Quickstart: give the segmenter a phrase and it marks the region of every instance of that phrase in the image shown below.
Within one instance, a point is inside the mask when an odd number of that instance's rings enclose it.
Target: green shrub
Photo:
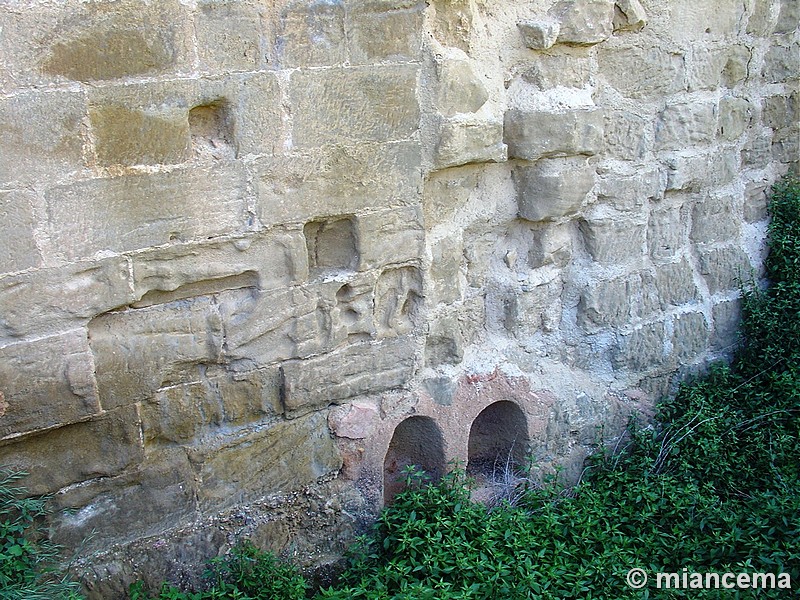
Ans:
[[[24,489],[16,486],[15,482],[24,477],[25,473],[0,468],[0,600],[45,600],[78,599],[77,585],[56,574],[53,565],[58,553],[58,548],[48,540],[40,526],[40,519],[46,515],[46,498],[27,498]]]

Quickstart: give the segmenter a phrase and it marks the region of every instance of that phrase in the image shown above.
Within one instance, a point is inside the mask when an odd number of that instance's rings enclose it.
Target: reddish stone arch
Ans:
[[[406,466],[415,465],[421,469],[433,480],[437,480],[444,474],[446,466],[443,437],[440,429],[432,418],[424,416],[412,416],[402,421],[395,429],[384,460],[384,504],[390,504],[396,494],[404,489],[403,472]]]

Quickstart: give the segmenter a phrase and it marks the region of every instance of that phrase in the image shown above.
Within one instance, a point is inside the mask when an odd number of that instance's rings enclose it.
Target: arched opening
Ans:
[[[440,429],[432,418],[423,416],[413,416],[404,420],[396,427],[384,460],[384,502],[387,506],[398,493],[404,489],[404,468],[413,465],[419,468],[433,481],[437,480],[444,474],[445,468],[444,444]]]
[[[528,447],[527,421],[525,415],[518,405],[510,401],[500,401],[487,406],[475,419],[471,427],[468,444],[468,457],[467,472],[471,475],[488,479],[493,482],[518,470],[524,463]]]

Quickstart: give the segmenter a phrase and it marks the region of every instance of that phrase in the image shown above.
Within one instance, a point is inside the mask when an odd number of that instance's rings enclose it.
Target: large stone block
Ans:
[[[280,397],[281,389],[281,379],[278,367],[239,372],[231,372],[222,367],[215,367],[208,370],[206,375],[210,391],[221,405],[223,422],[238,425],[263,421],[283,411]]]
[[[761,113],[764,126],[774,129],[781,129],[796,123],[800,115],[800,92],[795,92],[791,94],[784,94],[765,97],[762,101],[762,108]]]
[[[285,3],[280,15],[276,35],[276,64],[284,68],[335,65],[347,62],[347,42],[345,28],[345,5],[341,2],[315,1],[311,4],[298,0],[293,0]]]
[[[441,122],[439,137],[435,150],[434,167],[441,169],[473,163],[494,162],[504,162],[507,157],[507,146],[502,142],[503,136],[503,125],[498,121],[487,120],[472,118],[456,118]]]
[[[154,75],[173,70],[181,66],[189,67],[191,26],[188,8],[177,0],[166,0],[146,5],[132,0],[112,4],[107,2],[104,11],[82,4],[63,15],[56,28],[50,32],[48,54],[40,64],[43,72],[78,81],[105,80],[133,76]]]
[[[260,160],[254,165],[256,187],[258,195],[258,215],[262,224],[303,223],[313,218],[358,213],[370,208],[417,203],[421,180],[421,158],[419,144],[402,142],[387,144],[362,144],[346,147],[332,147],[304,154],[268,157]]]
[[[517,188],[518,213],[521,218],[532,221],[554,220],[578,212],[595,182],[595,169],[584,160],[556,158],[554,159],[542,159],[529,166],[520,166],[514,170],[514,177]]]
[[[121,252],[163,244],[170,241],[200,238],[243,230],[246,224],[246,177],[242,168],[231,163],[215,167],[173,171],[168,173],[129,175],[105,179],[95,179],[79,183],[51,188],[46,195],[50,219],[51,237],[55,245],[68,258],[86,257],[105,250]]]
[[[694,192],[721,187],[731,182],[738,172],[738,157],[735,150],[725,148],[710,152],[697,154],[693,152],[686,153],[680,152],[663,156],[663,162],[666,167],[666,191],[679,191]]]
[[[252,4],[230,0],[201,0],[198,4],[198,11],[195,16],[195,33],[197,40],[198,58],[202,69],[213,72],[246,71],[256,70],[269,60],[266,49],[269,44],[262,37],[265,16],[258,4]]]
[[[596,186],[596,191],[598,203],[603,203],[621,211],[635,211],[649,202],[660,198],[662,193],[660,173],[655,169],[639,169],[635,174],[621,173],[612,170],[601,173]]]
[[[346,19],[351,61],[356,64],[386,61],[412,61],[419,60],[422,48],[423,32],[423,12],[421,3],[404,3],[400,7],[390,2],[388,6],[372,6],[368,4],[362,9],[348,10]]]
[[[688,245],[687,236],[688,225],[685,212],[679,207],[654,211],[650,213],[647,236],[650,256],[656,261],[668,260],[677,256],[680,251]]]
[[[757,223],[765,221],[768,217],[767,205],[768,201],[768,187],[767,180],[763,180],[747,181],[745,187],[743,214],[746,223]]]
[[[659,116],[656,126],[655,139],[655,146],[657,150],[681,150],[695,147],[700,144],[709,143],[714,140],[717,129],[717,123],[716,106],[709,102],[700,103],[668,104]]]
[[[652,136],[649,132],[650,124],[647,120],[635,114],[623,111],[606,111],[606,117],[604,127],[605,138],[604,143],[605,153],[610,156],[619,158],[623,160],[638,160],[643,158],[648,149]]]
[[[669,5],[670,17],[670,32],[675,40],[687,43],[691,43],[701,40],[708,40],[728,38],[736,33],[741,16],[742,4],[737,0],[718,0],[714,2],[696,2],[692,0],[676,0]]]
[[[800,44],[794,41],[790,35],[772,38],[774,43],[767,49],[764,59],[762,74],[766,83],[779,83],[797,80],[800,75]]]
[[[601,281],[593,281],[583,292],[579,301],[577,315],[579,325],[585,328],[604,327],[619,328],[630,323],[637,314],[637,310],[641,307],[638,301],[642,294],[642,281],[640,275],[634,275]]]
[[[745,80],[750,75],[749,68],[752,57],[752,51],[745,45],[734,45],[729,48],[725,65],[722,72],[722,81],[727,87],[732,88],[737,84]]]
[[[684,57],[679,53],[666,50],[654,45],[646,45],[642,47],[619,47],[599,48],[598,57],[599,75],[624,96],[636,99],[649,99],[662,98],[683,88],[684,67]]]
[[[425,355],[425,364],[433,368],[445,364],[455,365],[461,362],[464,357],[464,346],[465,342],[460,323],[456,314],[451,313],[433,321],[430,325],[426,338]]]
[[[712,347],[716,350],[730,353],[740,341],[739,330],[741,318],[741,300],[732,300],[718,303],[713,306],[712,311],[713,329],[711,337],[711,341]]]
[[[107,410],[151,398],[157,390],[165,386],[196,380],[198,365],[219,362],[223,344],[222,322],[213,302],[206,297],[195,300],[104,314],[92,320],[89,325],[89,341],[95,360],[95,369],[101,405]]]
[[[118,410],[107,412],[88,421],[68,425],[0,447],[0,465],[30,473],[21,483],[31,495],[38,495],[52,493],[72,484],[99,478],[113,477],[139,464],[143,458],[143,450],[140,438],[140,430],[135,407],[131,406]]]
[[[142,402],[140,410],[143,437],[146,448],[159,442],[170,444],[184,444],[192,442],[213,425],[218,426],[223,423],[222,403],[211,392],[205,382],[192,382],[185,384],[173,385],[158,391],[150,402]]]
[[[692,212],[692,226],[689,238],[695,243],[707,243],[728,241],[737,237],[740,232],[739,212],[735,205],[736,199],[728,194],[715,193],[708,196],[694,204]]]
[[[86,115],[86,100],[83,92],[61,91],[46,92],[27,92],[0,99],[0,141],[3,151],[0,161],[0,187],[17,185],[26,186],[46,180],[50,181],[74,171],[80,171],[83,167],[82,148],[87,135],[83,122]]]
[[[265,233],[237,239],[195,244],[189,243],[150,250],[132,255],[133,269],[133,281],[137,306],[168,302],[179,299],[215,293],[223,290],[250,287],[266,290],[275,289],[304,281],[308,274],[306,247],[303,237],[299,231],[269,231]]]
[[[418,66],[412,64],[375,67],[335,68],[327,70],[299,70],[291,74],[289,94],[294,108],[292,141],[296,148],[312,148],[331,143],[400,140],[410,137],[419,127],[419,108],[416,96]]]
[[[510,110],[506,113],[504,121],[505,141],[508,145],[509,157],[533,160],[543,157],[576,155],[580,154],[593,155],[602,150],[604,137],[604,115],[601,109],[591,109],[565,112]]]
[[[330,405],[356,396],[375,393],[401,387],[410,379],[414,371],[416,346],[413,338],[407,336],[375,342],[351,345],[335,352],[303,360],[286,361],[282,365],[284,388],[283,398],[287,412],[309,411]]]
[[[645,255],[644,248],[646,227],[644,223],[638,222],[630,219],[608,218],[587,218],[580,222],[580,227],[586,247],[593,260],[601,264],[607,265],[627,263],[641,258]]]
[[[765,168],[772,161],[772,132],[767,129],[760,128],[749,131],[740,154],[743,167],[748,167],[752,169],[756,169]]]
[[[549,15],[560,23],[560,28],[557,41],[561,43],[583,45],[594,45],[607,39],[613,34],[615,13],[613,0],[561,0],[550,10]]]
[[[436,39],[444,45],[458,48],[468,53],[470,48],[470,42],[475,17],[472,3],[468,0],[431,0],[429,4],[434,9],[433,16],[433,33]]]
[[[0,274],[24,270],[41,265],[41,256],[34,239],[34,232],[35,224],[32,205],[33,195],[29,192],[21,191],[0,191]]]
[[[613,22],[614,31],[639,31],[647,25],[647,15],[645,9],[638,0],[616,0],[615,5],[615,14]]]
[[[528,250],[528,265],[533,268],[538,268],[550,265],[560,268],[565,267],[573,256],[573,228],[566,224],[552,224],[544,227],[536,232]]]
[[[421,261],[424,251],[424,231],[419,207],[402,207],[402,208],[383,210],[356,216],[356,224],[359,252],[359,269],[365,270],[417,261]]]
[[[663,264],[657,267],[655,282],[662,308],[666,309],[671,306],[678,306],[700,299],[699,291],[694,279],[694,273],[691,264],[683,257],[680,261]]]
[[[721,99],[719,105],[719,117],[718,121],[719,135],[723,140],[729,141],[738,139],[744,132],[749,125],[752,113],[752,106],[750,102],[742,98],[727,96]]]
[[[431,246],[432,261],[429,271],[433,289],[429,292],[432,305],[443,303],[451,303],[461,299],[464,285],[461,267],[464,252],[463,241],[460,235],[454,234],[439,240]]]
[[[375,284],[374,317],[375,330],[380,338],[390,338],[404,335],[411,332],[419,324],[420,312],[423,300],[423,287],[422,274],[416,267],[410,266],[386,269],[382,272]]]
[[[435,107],[440,113],[448,117],[461,113],[475,113],[482,107],[489,98],[489,94],[482,82],[475,74],[469,61],[449,59],[436,62],[436,81],[434,101]]]
[[[425,180],[422,198],[423,215],[425,227],[428,231],[435,226],[450,219],[467,203],[478,188],[479,182],[479,175],[474,168],[466,167],[433,172]]]
[[[127,304],[133,300],[130,288],[128,260],[119,257],[105,259],[95,262],[79,262],[63,267],[27,272],[0,279],[0,339],[12,339],[27,336],[40,336],[82,326],[96,315]]]
[[[796,30],[800,21],[800,5],[793,0],[781,0],[780,6],[780,10],[774,33],[780,34],[785,33],[792,33]]]
[[[108,478],[102,478],[73,487],[54,496],[50,505],[53,511],[50,524],[52,540],[71,551],[89,552],[106,550],[111,542],[119,544],[146,536],[159,534],[165,530],[187,523],[196,513],[196,495],[195,474],[183,450],[171,449],[166,451],[149,453],[144,463],[135,471]]]
[[[0,438],[8,438],[34,431],[75,422],[100,412],[96,388],[93,375],[94,366],[84,330],[77,330],[57,336],[42,338],[35,341],[12,344],[0,348]]]
[[[741,288],[743,284],[750,281],[752,274],[752,266],[744,250],[737,245],[720,248],[716,248],[700,253],[698,267],[708,286],[709,292],[713,294],[724,291],[733,291]]]
[[[673,334],[672,338],[673,356],[679,363],[683,364],[692,361],[708,347],[709,329],[703,314],[698,312],[693,312],[675,316],[673,323]]]
[[[620,336],[619,344],[612,361],[616,367],[629,369],[639,373],[643,373],[657,368],[665,362],[665,328],[663,323],[658,322],[644,325],[635,329],[629,334]]]
[[[518,340],[524,341],[541,331],[550,332],[557,328],[561,322],[562,302],[562,295],[564,288],[564,283],[561,277],[557,275],[555,271],[551,271],[538,285],[523,285],[522,291],[515,293],[505,300],[503,306],[503,324]]]
[[[560,24],[557,20],[551,19],[541,19],[537,20],[525,20],[518,23],[517,26],[525,46],[531,49],[538,50],[542,50],[550,48],[556,43],[560,30]]]
[[[199,505],[202,510],[216,510],[272,494],[298,490],[325,475],[338,471],[343,462],[327,424],[326,411],[319,411],[310,415],[286,421],[281,421],[230,441],[214,450],[198,449],[190,454],[190,460],[198,467],[201,484],[198,491]]]
[[[523,82],[541,91],[546,91],[559,86],[571,88],[584,88],[588,85],[593,74],[593,67],[589,58],[582,53],[572,54],[562,54],[538,53],[531,57],[530,64],[520,75]]]

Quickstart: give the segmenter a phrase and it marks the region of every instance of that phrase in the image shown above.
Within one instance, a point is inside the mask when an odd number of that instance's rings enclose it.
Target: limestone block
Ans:
[[[439,137],[435,150],[434,167],[440,169],[474,163],[493,162],[504,162],[507,158],[507,148],[503,141],[503,125],[498,121],[487,120],[472,118],[456,118],[441,122]]]
[[[595,171],[585,160],[579,159],[554,158],[540,160],[529,166],[521,166],[513,171],[517,190],[518,213],[521,218],[532,221],[554,220],[578,212],[594,183]]]
[[[327,474],[337,471],[343,463],[327,424],[327,415],[323,410],[310,415],[287,421],[282,421],[229,442],[215,450],[200,450],[190,455],[190,459],[199,466],[199,477],[203,484],[198,491],[199,506],[203,510],[219,509],[279,492],[298,490]]]
[[[221,357],[223,341],[222,322],[211,300],[206,297],[193,300],[105,314],[92,320],[89,325],[89,341],[95,360],[96,375],[101,404],[106,411],[150,398],[160,388],[167,385],[196,380],[197,364],[218,362]]]
[[[602,150],[604,134],[604,115],[601,109],[591,109],[565,112],[511,110],[506,113],[504,123],[505,141],[508,145],[509,157],[533,160],[543,157],[576,155],[580,154],[593,155]]]
[[[250,154],[271,154],[283,146],[284,135],[282,121],[283,116],[281,107],[282,97],[277,77],[274,73],[253,73],[234,78],[217,93],[212,86],[205,93],[208,99],[198,100],[198,104],[209,104],[213,106],[217,99],[210,97],[213,92],[217,97],[222,98],[221,105],[225,112],[220,116],[232,122],[232,130],[237,156],[244,156]]]
[[[321,332],[318,325],[311,329],[301,327],[304,319],[316,324],[317,292],[314,288],[290,288],[263,292],[248,290],[239,290],[221,294],[219,298],[219,310],[225,326],[225,352],[228,359],[242,363],[241,368],[247,370],[297,356],[299,344],[314,342],[319,345],[326,344],[331,333],[331,327]]]
[[[708,243],[732,240],[740,234],[740,224],[738,215],[734,205],[734,198],[729,195],[716,193],[708,196],[694,204],[692,211],[692,225],[689,238],[695,243]]]
[[[139,427],[135,407],[131,406],[105,413],[88,421],[71,424],[0,447],[0,464],[30,474],[20,482],[32,496],[53,493],[68,485],[97,478],[112,477],[121,473],[127,468],[134,467],[142,461],[143,451],[139,437]]]
[[[746,282],[750,281],[752,273],[752,267],[746,254],[742,248],[736,245],[720,248],[716,248],[699,253],[699,271],[705,279],[711,294],[723,291],[729,291],[738,289]]]
[[[752,113],[751,104],[746,99],[729,96],[724,96],[719,103],[719,112],[718,127],[719,135],[723,140],[730,141],[738,139],[744,132],[749,125]]]
[[[61,335],[43,338],[30,342],[22,342],[0,347],[0,396],[3,400],[0,404],[0,438],[8,438],[25,433],[75,422],[100,412],[93,372],[92,356],[89,351],[85,331],[75,330]]]
[[[616,278],[611,280],[594,281],[582,292],[578,306],[578,324],[587,329],[595,327],[608,327],[616,329],[630,323],[636,313],[636,300],[640,297],[642,290],[642,281],[640,276],[635,275]]]
[[[332,432],[338,437],[356,440],[368,439],[373,434],[380,421],[380,411],[376,403],[368,400],[356,400],[348,404],[334,407],[329,413],[328,422]]]
[[[383,210],[357,216],[356,221],[359,243],[359,269],[364,270],[421,260],[424,250],[424,231],[419,207],[403,207],[401,208]]]
[[[280,15],[276,36],[276,49],[275,56],[277,65],[283,68],[336,65],[347,62],[347,44],[345,29],[345,8],[342,2],[334,2],[316,1],[311,4],[298,0],[292,0],[286,3]]]
[[[774,129],[781,129],[796,123],[800,116],[800,93],[796,92],[788,95],[778,95],[765,97],[762,101],[762,106],[761,113],[764,126]]]
[[[599,43],[609,38],[613,32],[613,24],[615,13],[613,0],[561,0],[551,9],[549,15],[560,22],[560,28],[557,41],[561,43],[583,45],[591,45]]]
[[[530,66],[519,75],[523,81],[539,90],[546,91],[559,86],[577,88],[584,88],[588,85],[592,76],[592,63],[585,55],[537,53],[531,57]]]
[[[644,256],[643,247],[645,242],[646,224],[629,219],[607,218],[588,218],[580,221],[580,227],[586,247],[593,260],[601,264],[607,265],[628,263]]]
[[[737,30],[742,9],[741,3],[737,0],[720,0],[713,2],[696,2],[692,0],[676,0],[669,5],[671,33],[673,38],[678,41],[690,43],[700,40],[727,38],[734,35]]]
[[[66,548],[90,552],[106,550],[110,540],[119,543],[161,533],[166,529],[184,524],[196,514],[195,487],[195,474],[184,452],[178,448],[159,452],[151,452],[141,467],[135,471],[110,478],[100,478],[79,486],[74,486],[55,496],[52,501],[51,536],[54,541]]]
[[[761,129],[749,132],[740,154],[743,167],[755,168],[756,169],[765,167],[772,161],[772,131]]]
[[[463,360],[465,342],[457,314],[451,313],[434,321],[429,324],[429,330],[426,337],[425,354],[425,365],[431,367],[435,367],[445,364],[458,364]]]
[[[790,36],[786,36],[787,39],[775,38],[775,42],[767,50],[764,59],[764,64],[762,74],[766,83],[779,83],[797,80],[800,73],[800,44],[793,42]]]
[[[661,195],[661,182],[659,172],[653,168],[642,168],[633,174],[619,173],[612,170],[602,174],[597,183],[596,190],[598,202],[607,204],[620,211],[633,211],[639,209],[650,201],[658,199]]]
[[[85,5],[73,8],[50,34],[48,54],[41,63],[41,69],[46,73],[78,81],[105,80],[134,76],[154,75],[173,70],[188,63],[190,52],[190,18],[188,8],[177,0],[168,0],[144,5],[134,0],[126,0],[104,10],[91,9]]]
[[[615,0],[614,15],[613,25],[614,31],[639,31],[645,27],[647,23],[647,15],[645,9],[638,0]]]
[[[676,256],[687,243],[687,223],[684,215],[680,209],[673,208],[664,210],[652,211],[649,218],[647,238],[650,255],[655,261],[668,260]]]
[[[677,262],[670,262],[657,267],[655,281],[662,308],[666,309],[671,306],[678,306],[701,299],[694,278],[694,272],[691,265],[684,257]]]
[[[657,150],[682,150],[713,141],[717,128],[717,118],[715,104],[708,102],[700,103],[668,104],[659,116],[656,126],[655,135],[655,146]]]
[[[718,303],[713,306],[712,311],[713,328],[711,338],[711,344],[713,349],[725,352],[730,352],[740,342],[739,330],[741,315],[741,301],[737,299]]]
[[[796,125],[793,127],[789,127],[776,131],[773,138],[772,149],[772,155],[774,160],[780,163],[796,164],[800,155],[800,127]]]
[[[654,45],[649,45],[642,47],[600,47],[597,52],[599,75],[624,96],[636,99],[659,99],[683,89],[684,59],[679,53],[666,50]]]
[[[715,90],[720,87],[722,79],[722,73],[727,62],[729,49],[725,48],[710,48],[706,46],[696,46],[688,53],[691,58],[687,62],[687,91],[694,92],[700,90]]]
[[[0,279],[0,339],[11,339],[26,336],[40,336],[82,326],[96,315],[129,303],[133,298],[130,288],[128,261],[118,257],[92,262],[80,262],[63,267],[33,271]]]
[[[649,142],[647,132],[650,125],[648,121],[632,113],[621,111],[606,111],[606,117],[604,125],[604,132],[605,136],[604,143],[605,152],[609,155],[624,160],[635,160],[643,158]]]
[[[143,439],[146,447],[156,442],[183,444],[192,442],[208,425],[220,425],[223,420],[220,402],[209,391],[203,381],[191,383],[171,386],[158,391],[151,402],[142,403],[140,411],[142,422]]]
[[[718,148],[715,152],[697,154],[693,153],[675,153],[664,157],[667,180],[666,191],[681,191],[693,192],[723,186],[732,181],[738,171],[738,163],[737,156],[734,150]]]
[[[560,32],[560,25],[558,21],[550,19],[542,19],[540,20],[527,20],[519,22],[517,26],[526,47],[535,50],[543,50],[552,47],[556,42]]]
[[[396,268],[390,268],[381,273],[375,285],[374,316],[375,329],[380,337],[395,337],[409,333],[418,325],[423,298],[422,275],[416,267],[407,266]]]
[[[189,130],[188,111],[180,108],[154,113],[118,105],[90,106],[89,114],[92,126],[98,160],[101,165],[137,165],[172,164],[182,162],[188,158],[191,148],[191,139]]]
[[[313,410],[357,396],[375,393],[401,387],[409,380],[413,373],[415,362],[415,344],[413,338],[407,336],[375,342],[350,345],[335,352],[303,360],[286,361],[281,366],[284,385],[283,397],[286,410],[292,412]]]
[[[772,15],[772,8],[775,3],[772,0],[764,2],[758,2],[754,3],[752,11],[747,23],[746,32],[752,35],[762,37],[770,35],[774,30],[774,25]]]
[[[245,227],[245,200],[247,184],[243,167],[224,163],[218,167],[178,170],[167,173],[141,174],[91,180],[51,188],[46,195],[50,219],[51,237],[55,246],[69,258],[87,257],[104,250],[121,252],[163,244],[170,241],[191,239],[235,232]]]
[[[448,117],[461,113],[475,113],[482,107],[489,98],[489,94],[482,82],[475,74],[469,61],[450,59],[437,62],[436,69],[435,108],[442,114]]]
[[[460,300],[462,296],[463,286],[461,270],[461,265],[463,257],[463,241],[460,235],[452,234],[439,240],[431,246],[432,259],[430,269],[430,274],[433,289],[432,293],[431,304],[435,305],[440,303],[447,304]]]
[[[350,60],[355,64],[385,61],[410,61],[419,60],[422,48],[423,14],[421,3],[405,3],[411,5],[406,7],[391,4],[372,8],[369,4],[364,9],[348,10],[346,16],[347,30],[350,43]]]
[[[419,127],[419,108],[416,96],[418,66],[411,64],[401,64],[376,67],[335,68],[327,70],[298,70],[291,74],[289,93],[293,108],[293,142],[296,148],[312,148],[329,143],[400,140],[410,137]]]
[[[280,399],[281,383],[279,369],[275,367],[241,372],[230,372],[222,368],[209,369],[207,376],[209,389],[220,402],[222,407],[223,422],[237,425],[254,422],[260,422],[283,411]]]
[[[308,270],[305,242],[300,232],[269,231],[264,233],[244,238],[195,244],[187,243],[149,250],[133,255],[133,281],[137,307],[214,293],[224,290],[245,287],[256,287],[261,290],[275,289],[303,281],[307,278]]]
[[[746,79],[749,73],[749,65],[752,58],[751,50],[746,45],[734,45],[728,49],[728,54],[726,62],[722,72],[722,81],[726,86],[731,88]]]
[[[34,239],[35,222],[33,216],[32,201],[34,197],[29,191],[0,191],[0,274],[24,270],[33,267],[38,267],[41,263],[41,256]]]
[[[621,336],[617,350],[613,358],[614,365],[618,368],[625,368],[640,373],[649,371],[663,364],[665,357],[665,332],[664,323],[656,322],[636,328],[629,334]]]
[[[746,223],[758,223],[768,219],[767,202],[767,196],[768,186],[766,180],[758,180],[746,182],[744,199],[743,214]]]
[[[708,344],[709,334],[709,329],[703,314],[699,312],[693,312],[675,316],[673,328],[672,344],[674,357],[681,363],[690,362],[705,350]]]
[[[198,11],[195,16],[195,33],[197,40],[198,56],[202,70],[215,72],[246,71],[257,70],[267,58],[262,48],[262,33],[264,16],[256,5],[228,0],[201,0],[198,4]]]
[[[522,293],[516,293],[505,300],[503,308],[504,325],[517,339],[524,340],[543,330],[548,332],[558,328],[561,318],[562,304],[561,299],[564,285],[561,277],[556,276],[547,281],[530,287],[524,286]]]
[[[456,212],[469,201],[471,195],[478,187],[479,175],[474,168],[467,167],[431,172],[425,181],[422,197],[423,216],[426,229],[430,229],[436,225],[451,219]]]
[[[528,256],[528,264],[533,268],[538,268],[550,265],[560,268],[566,266],[572,257],[573,251],[572,228],[565,224],[552,224],[536,232],[529,249]]]
[[[800,23],[800,5],[796,2],[792,0],[781,0],[780,6],[780,10],[774,33],[778,34],[794,32],[798,27],[798,23]]]
[[[470,38],[472,33],[474,18],[472,3],[468,0],[431,0],[430,6],[434,8],[433,33],[437,40],[447,46],[458,48],[468,53],[470,48]]]
[[[3,150],[0,160],[0,186],[5,187],[17,184],[23,186],[46,180],[51,181],[61,175],[80,170],[83,166],[82,149],[86,134],[82,121],[86,114],[86,101],[82,92],[53,91],[49,92],[27,92],[0,99],[0,140]]]

